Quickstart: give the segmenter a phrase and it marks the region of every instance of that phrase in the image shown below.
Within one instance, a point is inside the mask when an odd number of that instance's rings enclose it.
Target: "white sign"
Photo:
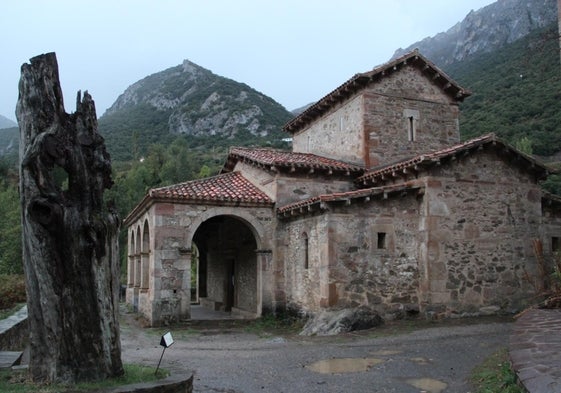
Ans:
[[[165,347],[166,348],[170,346],[174,343],[171,333],[172,332],[166,332],[162,337],[160,343],[160,345]]]

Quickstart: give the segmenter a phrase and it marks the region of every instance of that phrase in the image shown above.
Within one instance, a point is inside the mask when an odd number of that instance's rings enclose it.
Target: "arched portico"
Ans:
[[[198,276],[197,280],[200,303],[205,307],[248,317],[260,316],[262,303],[261,288],[262,273],[258,251],[261,240],[256,230],[245,220],[235,215],[215,215],[200,223],[193,233],[192,243],[198,251]]]

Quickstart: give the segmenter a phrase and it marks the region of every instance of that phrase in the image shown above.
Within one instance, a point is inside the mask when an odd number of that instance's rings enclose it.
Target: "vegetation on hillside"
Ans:
[[[533,153],[539,156],[549,156],[561,151],[561,112],[559,103],[561,98],[561,72],[557,26],[553,25],[546,29],[536,31],[529,36],[492,53],[478,54],[465,61],[449,65],[446,70],[456,81],[474,93],[460,105],[461,115],[460,119],[462,138],[467,139],[484,134],[493,133],[513,144],[527,138],[530,142]]]
[[[209,150],[234,145],[251,146],[249,145],[278,144],[283,137],[280,129],[292,116],[287,110],[275,101],[246,85],[214,74],[208,70],[191,63],[187,70],[178,66],[149,76],[131,86],[99,120],[99,131],[104,137],[113,160],[126,161],[145,155],[154,143],[168,145],[180,135],[184,135],[190,139],[188,144]]]

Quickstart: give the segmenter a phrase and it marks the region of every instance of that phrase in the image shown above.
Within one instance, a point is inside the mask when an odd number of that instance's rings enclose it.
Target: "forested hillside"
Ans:
[[[557,25],[552,25],[548,28],[537,31],[526,37],[490,54],[474,55],[467,60],[447,66],[445,71],[464,87],[469,89],[474,93],[461,104],[461,116],[460,123],[462,138],[466,139],[483,134],[492,132],[515,145],[526,139],[530,141],[533,153],[540,156],[550,156],[561,152],[561,71]]]

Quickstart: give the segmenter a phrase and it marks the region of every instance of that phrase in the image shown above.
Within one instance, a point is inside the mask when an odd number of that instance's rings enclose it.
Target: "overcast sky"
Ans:
[[[56,51],[67,113],[74,111],[76,91],[88,90],[96,102],[97,114],[101,115],[129,85],[146,76],[176,65],[187,59],[215,73],[244,83],[269,96],[291,110],[319,99],[358,72],[363,72],[389,60],[395,50],[447,30],[470,12],[491,4],[493,0],[190,0],[12,0],[3,2],[0,12],[1,53],[0,58],[0,114],[14,120],[21,65],[40,53]]]

